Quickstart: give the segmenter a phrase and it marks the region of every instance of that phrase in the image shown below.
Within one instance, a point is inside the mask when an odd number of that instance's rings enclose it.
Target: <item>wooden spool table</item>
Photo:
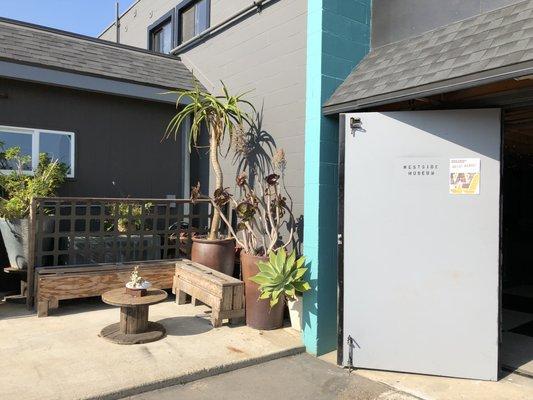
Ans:
[[[111,290],[102,294],[102,300],[106,303],[111,305],[120,307],[120,322],[109,325],[102,329],[100,336],[114,343],[121,344],[137,344],[146,343],[158,340],[165,336],[166,331],[162,324],[148,321],[148,314],[149,306],[164,301],[168,295],[166,291],[158,289],[148,289],[146,295],[139,297],[133,296],[127,293],[124,287],[123,288]]]

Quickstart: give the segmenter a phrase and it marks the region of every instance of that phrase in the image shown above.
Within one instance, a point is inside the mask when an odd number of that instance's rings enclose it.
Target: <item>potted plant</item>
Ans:
[[[196,83],[194,90],[177,90],[178,98],[176,103],[178,110],[177,114],[170,120],[164,138],[168,138],[172,135],[176,138],[185,121],[190,120],[189,139],[189,152],[193,146],[198,147],[201,135],[206,132],[209,138],[209,154],[211,166],[215,176],[215,198],[221,195],[224,191],[223,171],[220,164],[219,157],[224,139],[229,135],[228,150],[231,145],[233,133],[243,131],[244,122],[251,123],[248,114],[242,110],[240,106],[248,106],[251,110],[255,110],[251,103],[243,99],[244,94],[236,95],[230,95],[223,82],[223,95],[217,96],[202,91]],[[192,238],[193,245],[191,252],[192,260],[229,275],[233,275],[235,252],[235,240],[231,237],[222,237],[219,232],[222,210],[218,208],[214,208],[207,237],[197,236]],[[183,102],[188,104],[181,109]],[[203,129],[204,125],[208,130]]]
[[[151,287],[151,283],[140,276],[139,271],[139,267],[135,266],[130,276],[130,280],[126,284],[126,292],[131,295],[135,297],[141,297],[145,295],[147,290]]]
[[[2,154],[2,163],[15,167],[13,171],[6,174],[0,174],[0,185],[2,193],[0,200],[0,229],[8,255],[10,266],[17,269],[23,269],[27,268],[28,252],[28,217],[32,198],[54,196],[56,191],[66,178],[68,168],[57,160],[53,161],[44,153],[39,154],[38,166],[33,175],[25,174],[25,167],[31,163],[31,156],[21,156],[20,147],[11,147]]]
[[[258,329],[267,330],[280,328],[282,324],[284,306],[283,302],[277,302],[271,306],[268,300],[260,299],[260,289],[258,284],[251,279],[259,273],[259,263],[269,261],[269,255],[289,246],[293,240],[294,218],[291,210],[281,192],[281,174],[283,174],[285,162],[284,152],[280,148],[273,158],[273,172],[258,180],[253,187],[249,184],[246,174],[242,173],[237,177],[236,185],[242,189],[242,198],[238,201],[225,190],[212,200],[214,207],[220,209],[222,205],[231,202],[236,212],[238,220],[237,230],[233,229],[230,223],[222,213],[221,216],[241,249],[240,257],[243,279],[245,283],[246,311],[246,322],[248,326]],[[285,234],[287,239],[282,240]]]
[[[305,281],[303,277],[308,268],[304,268],[305,262],[305,257],[296,258],[296,251],[294,250],[288,255],[283,247],[276,252],[270,252],[268,261],[259,261],[257,264],[260,272],[249,279],[259,285],[259,299],[264,300],[269,300],[270,308],[274,309],[277,304],[284,304],[287,300],[289,308],[289,313],[292,327],[301,332],[302,320],[302,304],[301,293],[310,289],[309,283]],[[283,307],[277,316],[282,324],[283,316]]]

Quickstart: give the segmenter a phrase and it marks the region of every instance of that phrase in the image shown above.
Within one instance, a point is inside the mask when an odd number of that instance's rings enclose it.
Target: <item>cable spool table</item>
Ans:
[[[121,288],[108,291],[102,294],[102,301],[111,305],[120,307],[120,322],[109,325],[102,329],[100,333],[101,337],[114,343],[121,344],[139,344],[146,343],[158,340],[165,336],[166,331],[162,324],[148,321],[148,314],[149,306],[164,301],[168,295],[166,291],[158,289],[147,289],[145,296],[133,296],[127,293],[125,288]]]

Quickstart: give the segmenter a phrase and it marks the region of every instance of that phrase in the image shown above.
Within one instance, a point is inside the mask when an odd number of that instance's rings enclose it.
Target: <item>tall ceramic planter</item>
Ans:
[[[235,260],[235,240],[231,238],[229,239],[224,239],[210,240],[203,238],[194,237],[192,240],[191,260],[223,273],[231,276],[233,275]]]
[[[285,306],[285,298],[281,295],[278,303],[271,309],[269,299],[259,300],[260,293],[259,289],[259,285],[251,281],[250,278],[256,275],[259,271],[257,264],[258,261],[268,261],[268,257],[262,257],[254,256],[241,252],[240,258],[243,278],[245,285],[245,290],[246,324],[253,328],[263,330],[271,330],[281,328],[283,324],[283,318]]]
[[[292,328],[300,332],[302,331],[302,323],[303,297],[300,295],[296,295],[294,299],[288,299],[287,301],[289,312],[291,324]]]
[[[26,269],[27,267],[29,255],[29,247],[28,243],[29,235],[29,221],[27,218],[21,219],[8,220],[0,217],[0,231],[2,235],[8,256],[11,269],[12,268],[21,269]]]

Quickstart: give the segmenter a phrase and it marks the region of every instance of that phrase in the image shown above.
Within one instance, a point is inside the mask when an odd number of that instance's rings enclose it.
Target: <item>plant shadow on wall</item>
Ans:
[[[264,112],[262,107],[254,116],[251,122],[249,129],[234,136],[234,151],[233,162],[237,167],[237,175],[247,172],[249,182],[252,187],[255,185],[256,178],[258,173],[262,174],[272,169],[272,158],[277,147],[273,136],[263,129],[263,118]]]
[[[264,108],[264,103],[260,110],[254,113],[248,130],[239,132],[234,135],[232,145],[234,149],[233,163],[237,168],[237,176],[241,176],[246,175],[249,186],[253,188],[256,184],[257,180],[269,175],[272,172],[277,170],[280,174],[280,185],[286,197],[287,208],[292,212],[294,208],[294,201],[287,187],[285,179],[285,171],[287,167],[284,151],[278,148],[273,136],[263,128]],[[300,255],[302,252],[304,215],[299,215],[298,217],[289,219],[286,224],[286,230],[294,235],[294,246]]]

